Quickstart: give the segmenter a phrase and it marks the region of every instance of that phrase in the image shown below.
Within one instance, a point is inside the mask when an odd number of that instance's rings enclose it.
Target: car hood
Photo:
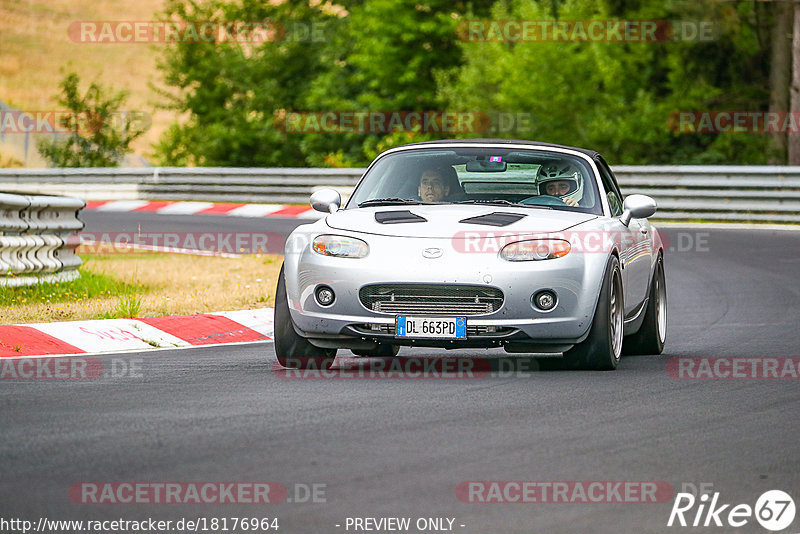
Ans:
[[[597,215],[566,211],[509,206],[462,205],[395,205],[343,210],[327,215],[325,222],[332,229],[386,236],[450,239],[468,231],[487,233],[497,236],[525,233],[545,233],[562,231],[581,223],[597,218]]]

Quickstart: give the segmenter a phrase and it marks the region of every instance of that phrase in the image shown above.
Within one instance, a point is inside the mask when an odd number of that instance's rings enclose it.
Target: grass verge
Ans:
[[[81,254],[84,263],[81,267],[81,276],[72,282],[48,283],[30,287],[10,288],[0,287],[0,324],[24,323],[191,314],[271,306],[274,302],[274,290],[283,257],[270,255],[247,255],[235,258],[208,257],[149,253],[137,254]]]

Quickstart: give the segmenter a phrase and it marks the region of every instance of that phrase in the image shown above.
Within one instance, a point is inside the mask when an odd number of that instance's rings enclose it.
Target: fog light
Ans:
[[[322,306],[328,306],[332,304],[335,298],[334,292],[331,288],[327,286],[321,285],[316,288],[315,294],[317,302]]]
[[[553,309],[557,303],[556,294],[552,291],[548,290],[544,290],[537,293],[532,297],[532,301],[537,308],[543,311],[549,311]]]

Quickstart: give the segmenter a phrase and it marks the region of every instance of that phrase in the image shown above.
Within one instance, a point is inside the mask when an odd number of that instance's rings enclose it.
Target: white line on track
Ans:
[[[110,201],[97,208],[96,211],[131,211],[146,206],[150,202],[139,200],[120,200],[116,201]]]
[[[176,202],[160,209],[155,212],[159,214],[182,215],[191,215],[214,206],[214,203],[208,202],[193,202],[187,201],[185,202]]]
[[[246,204],[246,205],[233,209],[225,214],[229,216],[246,217],[263,217],[270,214],[285,208],[287,206],[280,204]]]

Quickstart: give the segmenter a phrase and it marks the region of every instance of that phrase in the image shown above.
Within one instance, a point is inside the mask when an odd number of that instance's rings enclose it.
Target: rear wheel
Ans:
[[[278,362],[284,367],[295,369],[328,369],[332,366],[336,353],[336,349],[322,349],[313,345],[295,331],[291,318],[289,310],[285,284],[284,268],[282,265],[276,290],[274,320],[274,347]]]
[[[663,257],[659,255],[651,285],[648,303],[642,325],[637,333],[625,338],[624,349],[624,354],[649,355],[657,355],[662,353],[666,336],[667,314],[667,303]]]
[[[608,262],[595,313],[588,337],[583,341],[565,353],[563,363],[568,368],[577,369],[610,370],[616,369],[622,352],[624,319],[623,288],[619,260],[613,255]]]
[[[398,354],[400,347],[396,345],[384,344],[380,344],[374,349],[365,350],[359,349],[351,349],[351,351],[354,355],[364,357],[392,357]]]

